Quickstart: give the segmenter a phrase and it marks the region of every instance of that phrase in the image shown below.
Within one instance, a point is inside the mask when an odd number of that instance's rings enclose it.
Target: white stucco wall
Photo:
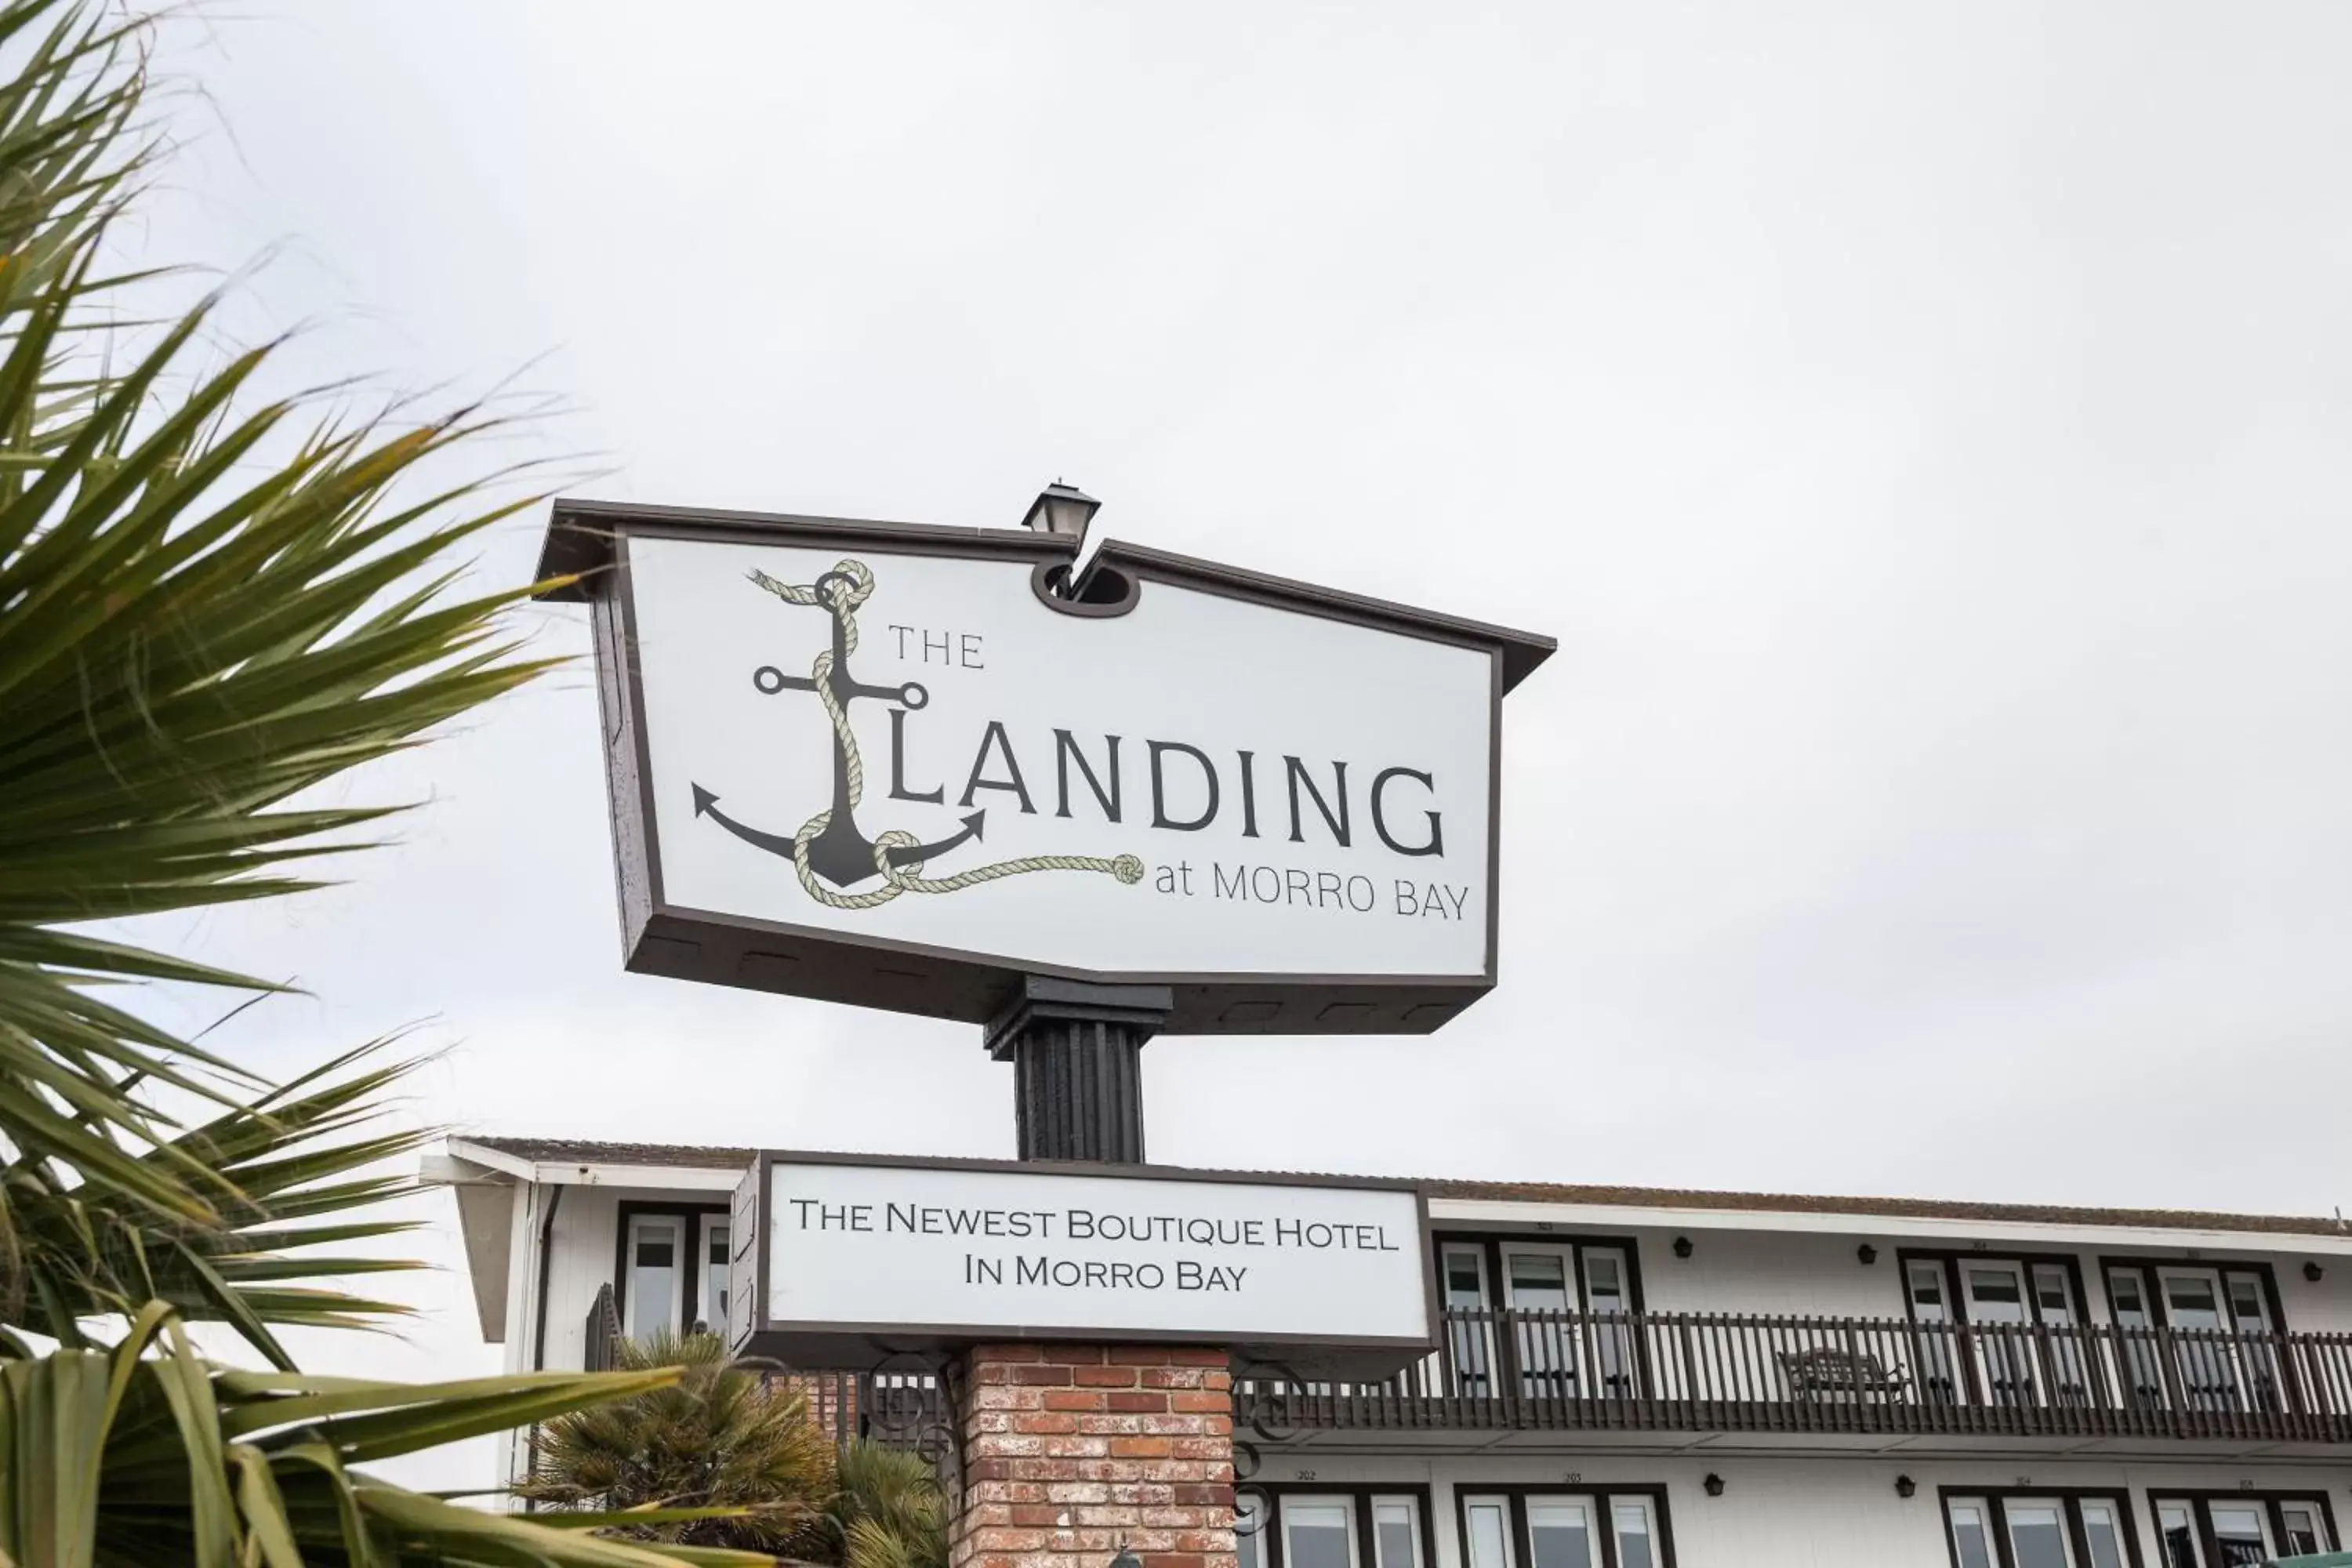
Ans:
[[[2146,1568],[2159,1565],[2148,1501],[2150,1491],[2320,1492],[2329,1496],[2340,1529],[2352,1520],[2352,1489],[2344,1466],[2184,1463],[2121,1464],[2017,1456],[1967,1462],[1856,1458],[1651,1457],[1604,1453],[1532,1458],[1473,1456],[1420,1458],[1286,1454],[1268,1459],[1259,1477],[1265,1481],[1352,1487],[1381,1485],[1427,1486],[1431,1490],[1436,1568],[1463,1568],[1457,1499],[1495,1486],[1541,1487],[1566,1494],[1614,1485],[1664,1486],[1676,1568],[1949,1568],[1939,1488],[1998,1489],[2018,1487],[2104,1489],[2126,1497]],[[1702,1483],[1710,1471],[1724,1479],[1724,1495],[1708,1498]],[[1910,1500],[1896,1495],[1895,1479],[1906,1473],[1917,1485]]]

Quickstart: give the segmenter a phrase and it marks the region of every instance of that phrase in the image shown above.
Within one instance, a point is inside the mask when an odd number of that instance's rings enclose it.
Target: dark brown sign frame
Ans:
[[[1426,1189],[1414,1180],[1220,1171],[1141,1164],[907,1157],[770,1150],[758,1153],[730,1202],[731,1298],[749,1306],[730,1331],[736,1356],[767,1356],[796,1369],[869,1372],[903,1358],[931,1358],[974,1344],[1006,1342],[1176,1344],[1216,1346],[1229,1350],[1237,1363],[1258,1363],[1275,1375],[1370,1383],[1393,1375],[1435,1351],[1441,1314]],[[780,1163],[909,1168],[957,1172],[1054,1174],[1268,1186],[1411,1192],[1413,1195],[1426,1338],[1369,1339],[1323,1335],[1265,1335],[1245,1339],[1217,1331],[1112,1330],[1080,1324],[1028,1326],[774,1321],[765,1316],[772,1249],[765,1209],[772,1166]]]
[[[1173,1034],[1427,1034],[1443,1026],[1496,984],[1502,697],[1555,650],[1553,639],[1106,540],[1087,567],[1088,582],[1122,582],[1123,595],[1054,603],[1077,615],[1117,616],[1156,582],[1475,649],[1491,659],[1486,962],[1482,976],[1238,974],[1102,971],[1036,963],[1011,963],[958,950],[682,907],[663,897],[629,569],[629,540],[643,537],[822,547],[869,546],[899,553],[1032,563],[1038,590],[1074,564],[1075,542],[1045,533],[561,500],[554,503],[540,563],[543,599],[590,605],[625,966],[630,971],[973,1023],[1000,1016],[1029,974],[1095,984],[1168,986],[1174,1005],[1160,1032]]]

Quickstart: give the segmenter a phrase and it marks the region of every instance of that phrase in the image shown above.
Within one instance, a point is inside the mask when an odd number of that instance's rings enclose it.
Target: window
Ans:
[[[700,1321],[710,1331],[725,1339],[729,1337],[730,1249],[730,1228],[725,1219],[707,1215],[702,1222],[701,1251],[704,1260],[704,1278],[700,1296]]]
[[[632,1339],[644,1340],[662,1329],[677,1328],[681,1281],[682,1222],[675,1215],[635,1215],[627,1226],[625,1332]]]
[[[2150,1497],[2162,1553],[2161,1568],[2251,1568],[2278,1556],[2333,1551],[2336,1533],[2326,1498],[2314,1494],[2271,1494],[2242,1492]]]
[[[1664,1488],[1625,1487],[1564,1492],[1531,1489],[1462,1497],[1460,1503],[1468,1568],[1664,1568],[1670,1559]],[[1515,1543],[1524,1542],[1528,1562],[1517,1563]]]
[[[2126,1501],[2118,1495],[2034,1492],[2012,1489],[1957,1493],[1947,1490],[1943,1501],[1956,1568],[2138,1568]]]

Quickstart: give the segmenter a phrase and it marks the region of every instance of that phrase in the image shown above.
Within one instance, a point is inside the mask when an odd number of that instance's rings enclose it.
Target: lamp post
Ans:
[[[1033,531],[1065,537],[1082,543],[1091,521],[1102,503],[1058,479],[1038,494],[1024,520],[1023,526]]]

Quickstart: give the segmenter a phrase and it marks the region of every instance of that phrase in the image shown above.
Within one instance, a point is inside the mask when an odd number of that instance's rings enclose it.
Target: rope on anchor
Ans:
[[[1130,853],[1113,858],[1055,855],[1016,858],[937,879],[922,877],[923,861],[894,864],[891,850],[918,847],[919,839],[902,829],[881,833],[874,842],[875,863],[886,885],[864,893],[847,894],[825,885],[810,868],[808,845],[831,823],[831,807],[819,810],[799,830],[793,838],[793,860],[802,885],[813,899],[834,908],[855,910],[878,907],[906,892],[945,893],[1021,874],[1052,869],[1104,873],[1129,886],[1139,882],[1145,871],[1141,860]],[[818,584],[805,586],[782,583],[755,568],[748,575],[752,583],[790,605],[824,607],[842,626],[844,657],[858,647],[857,612],[875,588],[872,572],[861,560],[843,559]],[[844,759],[848,805],[854,809],[862,798],[865,777],[860,752],[845,710],[828,683],[835,664],[830,646],[816,655],[811,672],[813,686],[827,714]]]

